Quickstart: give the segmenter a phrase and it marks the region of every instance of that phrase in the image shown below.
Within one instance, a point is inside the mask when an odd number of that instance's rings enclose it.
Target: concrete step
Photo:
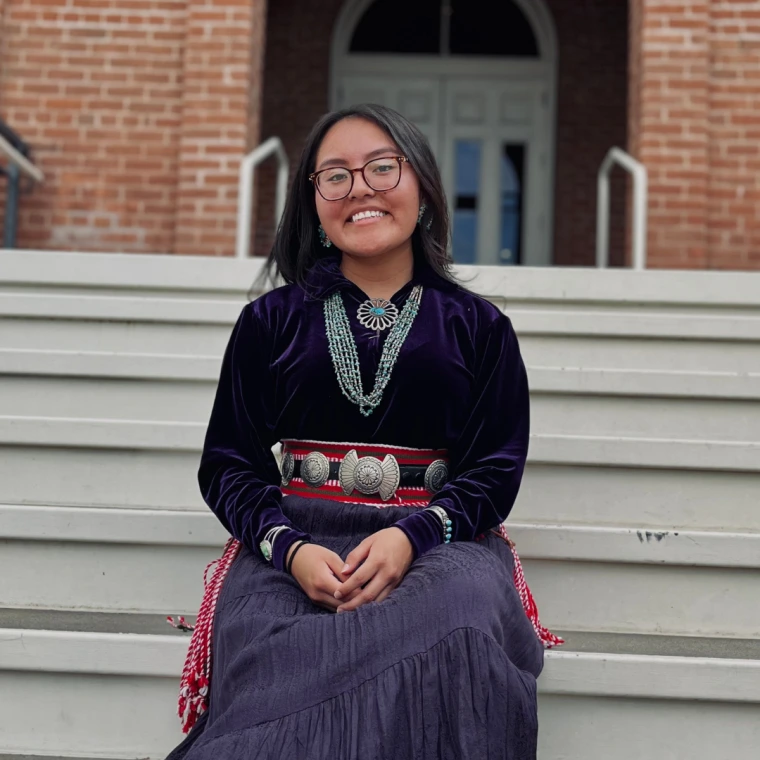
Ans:
[[[709,372],[760,372],[760,298],[760,277],[752,273],[683,272],[522,268],[506,275],[497,267],[460,267],[459,272],[475,291],[484,294],[513,317],[527,363],[535,367],[570,367]],[[57,252],[0,252],[0,345],[5,348],[91,351],[220,356],[234,320],[260,270],[262,262],[224,260],[199,257],[98,255]]]
[[[87,758],[79,757],[55,755],[48,755],[10,754],[0,753],[0,760],[109,760],[106,758],[95,758],[91,757]],[[139,758],[135,758],[135,760],[139,760]]]
[[[760,437],[760,373],[615,370],[529,366],[533,429],[540,434],[569,434],[730,441],[749,441]],[[206,423],[211,409],[221,356],[175,356],[97,352],[0,349],[0,415],[48,418],[173,421]]]
[[[701,466],[716,470],[760,471],[760,441],[717,441],[701,439],[672,439],[668,438],[546,433],[531,434],[531,453],[529,457],[532,462],[605,466],[624,465],[644,467],[696,469]],[[0,416],[0,446],[42,447],[80,449],[101,449],[119,451],[179,451],[200,454],[206,427],[206,423],[190,422],[12,416]]]
[[[738,637],[760,636],[760,607],[755,603],[760,579],[760,532],[695,531],[688,529],[661,531],[645,526],[574,526],[508,521],[508,527],[523,560],[528,580],[539,602],[543,621],[552,628]],[[226,536],[211,512],[0,505],[0,574],[15,581],[0,587],[0,605],[22,608],[78,609],[193,614],[201,601],[203,568],[220,555]]]
[[[683,310],[711,311],[719,315],[729,311],[740,314],[757,310],[760,305],[758,275],[751,272],[723,272],[607,269],[567,268],[508,268],[493,266],[456,266],[455,271],[473,290],[498,302],[508,302],[512,304],[539,303],[547,308],[581,304],[589,308],[612,304],[624,309],[633,306],[656,311]],[[261,271],[264,261],[256,258],[244,260],[221,257],[99,253],[66,251],[0,250],[0,266],[3,288],[9,292],[64,292],[77,295],[106,294],[182,294],[202,298],[243,298]]]
[[[760,337],[760,315],[717,317],[711,314],[622,312],[614,308],[593,311],[575,306],[565,309],[520,308],[507,306],[506,310],[515,326],[526,362],[533,366],[557,366],[671,371],[726,372],[760,372],[760,359],[757,348]],[[17,349],[58,350],[220,356],[244,302],[173,297],[24,294],[0,293],[0,347]]]
[[[760,530],[760,514],[755,508],[760,487],[760,441],[719,441],[536,433],[532,436],[528,467],[515,513],[526,507],[525,520],[554,522],[629,523],[632,508],[647,526]],[[181,422],[12,416],[0,416],[0,503],[48,504],[203,509],[195,480],[206,422]]]
[[[567,646],[547,653],[545,670],[539,680],[540,760],[641,760],[669,760],[682,757],[709,760],[719,757],[751,758],[760,737],[760,642],[709,638],[566,633]],[[37,613],[0,609],[0,673],[6,686],[0,693],[0,752],[28,755],[103,758],[161,758],[181,738],[175,713],[177,684],[189,636],[178,633],[153,616]]]

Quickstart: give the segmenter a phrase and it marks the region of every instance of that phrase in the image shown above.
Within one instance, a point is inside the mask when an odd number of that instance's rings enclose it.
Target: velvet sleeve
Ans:
[[[269,359],[270,335],[255,311],[255,302],[244,308],[234,328],[223,359],[219,382],[205,439],[198,475],[199,485],[205,501],[231,535],[255,553],[260,553],[259,545],[270,528],[280,525],[290,526],[291,530],[279,533],[274,543],[273,566],[282,570],[287,550],[295,541],[309,536],[296,529],[284,515],[281,508],[280,472],[271,449],[276,441],[267,422],[267,405],[272,404],[273,390]]]
[[[529,394],[526,370],[520,354],[517,337],[508,318],[501,316],[488,327],[475,371],[473,403],[468,418],[450,455],[453,468],[449,482],[431,499],[430,505],[439,505],[447,511],[452,522],[452,540],[471,540],[504,521],[514,505],[523,475],[529,444]],[[396,523],[411,540],[416,558],[443,541],[440,520],[428,510],[421,510]]]

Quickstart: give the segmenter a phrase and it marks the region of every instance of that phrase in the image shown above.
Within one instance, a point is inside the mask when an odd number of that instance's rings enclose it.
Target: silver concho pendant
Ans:
[[[397,321],[399,314],[398,308],[394,304],[387,300],[383,299],[369,299],[361,304],[358,309],[357,314],[358,321],[365,327],[374,331],[382,331],[393,325]]]
[[[302,478],[307,485],[318,488],[324,485],[329,478],[330,463],[326,456],[319,452],[312,452],[304,458],[301,464],[300,473]]]
[[[400,471],[398,463],[393,455],[386,455],[382,462],[374,457],[370,456],[359,458],[356,450],[351,450],[345,456],[340,466],[339,473],[339,481],[345,495],[349,495],[355,490],[364,495],[379,494],[382,501],[387,501],[395,494],[400,482]]]

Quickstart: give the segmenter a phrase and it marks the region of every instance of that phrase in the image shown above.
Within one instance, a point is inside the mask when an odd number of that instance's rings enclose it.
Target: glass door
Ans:
[[[526,91],[507,93],[487,80],[452,80],[445,83],[442,99],[445,116],[441,131],[442,148],[439,155],[452,218],[452,250],[455,262],[463,264],[512,265],[532,264],[531,246],[536,244],[540,207],[536,194],[536,145],[530,129],[533,113],[532,95]]]

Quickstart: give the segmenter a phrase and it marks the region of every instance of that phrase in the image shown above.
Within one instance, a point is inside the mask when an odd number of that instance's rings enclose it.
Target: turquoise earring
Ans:
[[[425,202],[420,207],[417,222],[418,226],[422,221],[427,208]],[[426,225],[425,224],[425,229],[429,231],[431,227],[432,223],[432,214],[431,216]]]
[[[332,241],[328,237],[326,233],[321,224],[320,223],[318,230],[321,243],[324,247],[328,248],[332,246]]]

